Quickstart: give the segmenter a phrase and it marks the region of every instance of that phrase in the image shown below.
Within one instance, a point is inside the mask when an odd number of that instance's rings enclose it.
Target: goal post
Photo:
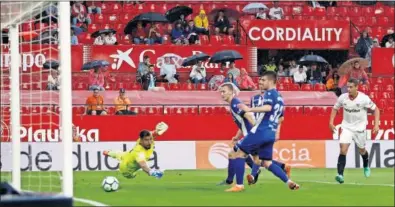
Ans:
[[[70,1],[49,1],[33,2],[24,0],[26,2],[1,2],[1,53],[0,84],[1,100],[0,104],[1,130],[1,170],[2,176],[1,181],[9,181],[15,189],[23,191],[40,191],[48,193],[59,193],[69,197],[73,197],[73,172],[72,151],[73,145],[72,118],[71,42]],[[30,156],[35,153],[36,159],[40,155],[39,151],[43,149],[51,155],[48,159],[51,163],[51,167],[43,170],[34,164],[35,159]],[[47,88],[49,76],[53,73],[58,74],[60,84],[56,90]],[[59,61],[59,68],[44,69],[44,62],[53,61]],[[52,10],[52,6],[57,12],[56,23],[52,21],[53,16],[46,16],[45,13],[52,15]],[[8,33],[8,42],[3,42],[4,28]],[[57,143],[44,143],[49,141]],[[49,38],[43,34],[49,34]],[[56,33],[56,37],[51,36]]]

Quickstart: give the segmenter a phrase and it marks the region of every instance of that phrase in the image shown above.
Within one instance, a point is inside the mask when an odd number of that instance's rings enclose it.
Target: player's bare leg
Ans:
[[[341,184],[344,183],[344,171],[346,164],[346,157],[348,150],[350,144],[348,143],[340,143],[340,153],[338,158],[337,169],[338,174],[335,178],[336,181]]]
[[[365,177],[370,177],[371,172],[369,166],[369,156],[368,151],[364,148],[358,148],[360,154],[363,160],[363,165],[364,173]]]

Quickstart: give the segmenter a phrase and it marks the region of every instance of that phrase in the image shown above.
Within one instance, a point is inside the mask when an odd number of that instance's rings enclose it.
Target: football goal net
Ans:
[[[14,188],[24,191],[33,191],[53,193],[61,193],[66,196],[73,196],[72,145],[72,98],[71,86],[70,5],[68,1],[53,2],[49,1],[28,1],[20,2],[10,1],[1,3],[1,77],[0,81],[1,107],[0,115],[1,119],[1,180],[11,183]]]

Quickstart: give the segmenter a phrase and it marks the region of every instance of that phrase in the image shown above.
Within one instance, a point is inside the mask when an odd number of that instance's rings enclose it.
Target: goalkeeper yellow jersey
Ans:
[[[138,139],[133,149],[123,155],[120,167],[121,171],[122,170],[127,170],[136,171],[141,168],[140,167],[138,163],[139,162],[144,161],[148,161],[151,156],[152,156],[154,149],[154,141],[151,145],[149,149],[145,149],[144,147],[140,145],[140,139]],[[122,168],[128,168],[126,169],[121,169]]]

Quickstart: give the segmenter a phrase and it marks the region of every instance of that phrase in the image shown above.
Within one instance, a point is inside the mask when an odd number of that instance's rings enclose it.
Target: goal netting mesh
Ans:
[[[2,28],[1,39],[1,112],[1,181],[11,181],[13,164],[12,159],[13,152],[11,138],[11,110],[20,110],[20,135],[21,143],[20,150],[21,186],[21,190],[45,192],[62,192],[62,150],[59,130],[60,124],[59,114],[60,106],[60,98],[59,94],[60,82],[58,66],[59,62],[58,55],[58,2],[33,2],[28,1],[24,2],[1,2],[1,9]],[[19,32],[19,55],[20,61],[19,72],[19,99],[20,107],[17,108],[11,104],[11,77],[10,73],[11,65],[10,25],[17,25]]]

